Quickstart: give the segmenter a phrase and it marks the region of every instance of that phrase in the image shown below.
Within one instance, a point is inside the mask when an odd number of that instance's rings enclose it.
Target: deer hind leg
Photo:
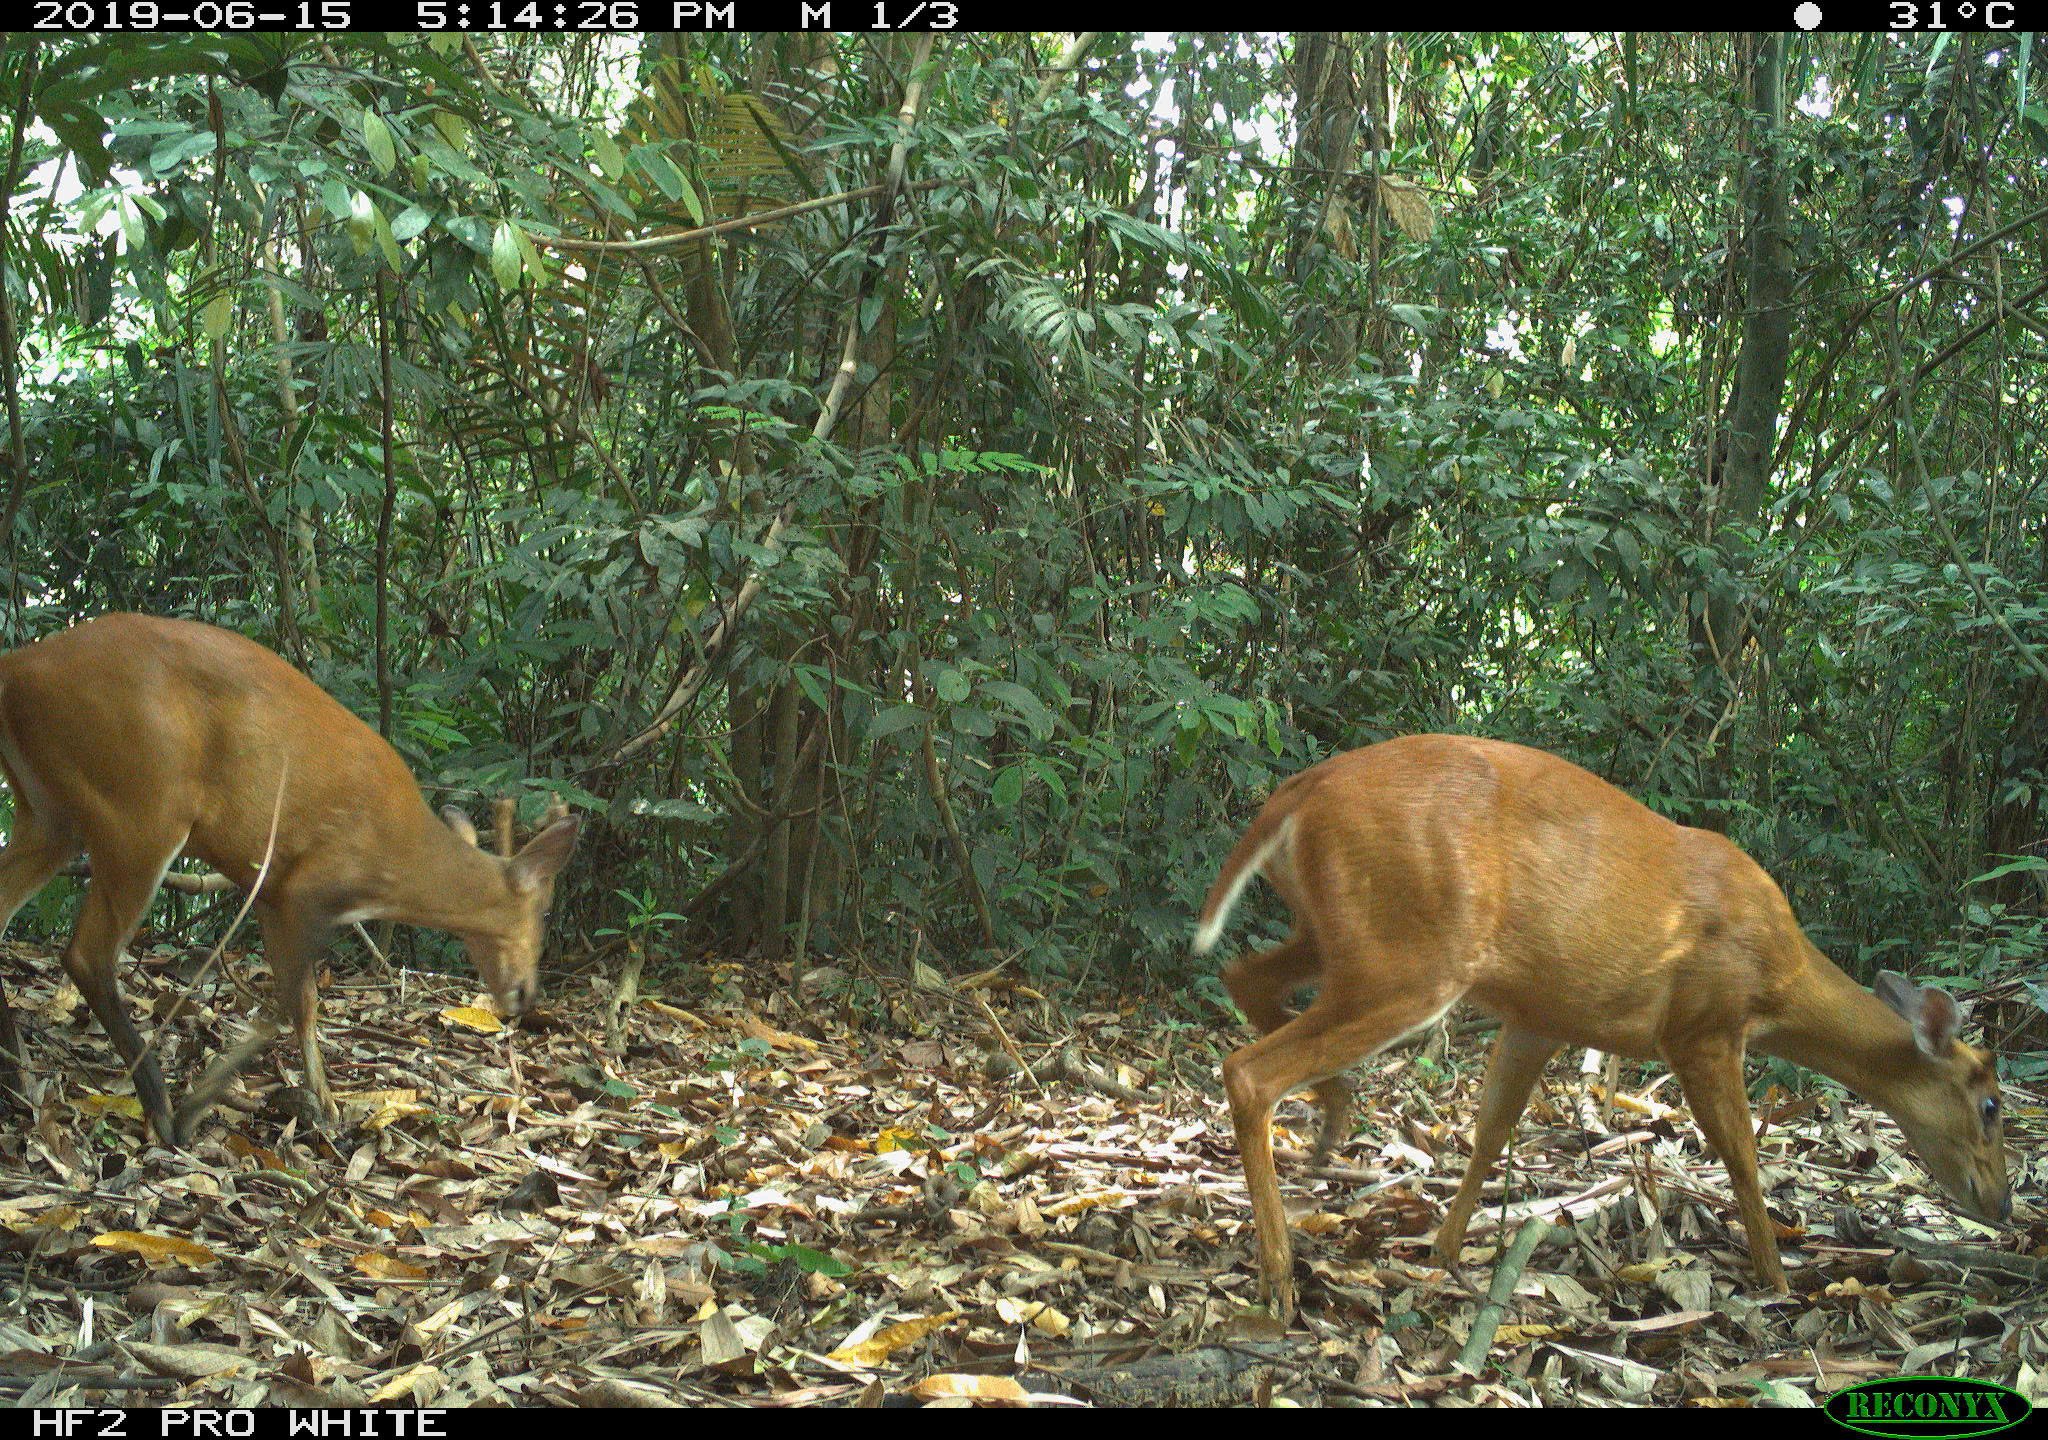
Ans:
[[[65,968],[132,1072],[136,1093],[160,1142],[170,1145],[178,1143],[157,1059],[141,1038],[119,992],[115,970],[121,955],[142,920],[163,873],[182,846],[182,837],[151,855],[146,849],[88,844],[94,866],[74,935],[63,957]]]
[[[1453,1268],[1459,1261],[1464,1234],[1479,1201],[1484,1180],[1507,1145],[1545,1065],[1560,1047],[1559,1042],[1504,1026],[1488,1060],[1473,1142],[1473,1152],[1459,1187],[1440,1224],[1431,1252],[1438,1266]]]
[[[1291,1321],[1295,1307],[1291,1246],[1272,1156],[1270,1118],[1276,1102],[1301,1085],[1330,1077],[1434,1021],[1457,1000],[1464,986],[1451,980],[1448,967],[1440,967],[1441,981],[1404,990],[1396,987],[1376,994],[1367,986],[1325,987],[1308,1009],[1269,1034],[1232,1054],[1224,1061],[1224,1078],[1253,1208],[1263,1291],[1281,1322]]]
[[[1304,926],[1298,926],[1283,944],[1267,951],[1240,957],[1224,970],[1222,980],[1238,1007],[1258,1030],[1267,1035],[1279,1029],[1293,1017],[1287,1006],[1294,992],[1318,978],[1322,963],[1313,939]],[[1321,1126],[1309,1162],[1311,1168],[1323,1164],[1336,1144],[1347,1138],[1352,1094],[1348,1081],[1339,1073],[1316,1082],[1313,1092],[1321,1114]]]
[[[14,785],[15,807],[12,832],[6,849],[0,852],[0,934],[21,907],[47,884],[57,871],[80,851],[76,841],[42,822],[30,807],[21,788]],[[0,1084],[25,1101],[24,1055],[13,1010],[6,1002],[4,986],[0,990]]]
[[[1759,1277],[1779,1293],[1790,1293],[1760,1185],[1751,1116],[1742,1069],[1741,1047],[1722,1043],[1667,1055],[1702,1133],[1723,1161],[1744,1227],[1747,1247]]]
[[[307,937],[313,932],[286,906],[259,904],[256,910],[273,979],[271,1007],[275,1017],[258,1017],[245,1038],[223,1054],[190,1089],[176,1116],[181,1139],[188,1137],[236,1076],[263,1053],[284,1023],[291,1025],[300,1043],[307,1083],[330,1120],[338,1113],[329,1090],[316,1029],[318,949]]]

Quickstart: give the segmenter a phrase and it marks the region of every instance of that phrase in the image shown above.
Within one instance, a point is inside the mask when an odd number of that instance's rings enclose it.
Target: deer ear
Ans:
[[[1947,992],[1931,987],[1917,987],[1898,972],[1884,971],[1879,974],[1873,988],[1880,999],[1907,1021],[1912,1030],[1917,1048],[1929,1058],[1939,1059],[1946,1055],[1963,1026],[1964,1009]]]
[[[553,823],[531,840],[509,863],[510,878],[515,890],[530,891],[559,874],[571,857],[580,832],[580,818],[572,815]]]
[[[452,804],[443,808],[439,813],[444,821],[453,832],[472,846],[478,845],[478,834],[472,822],[465,812]]]

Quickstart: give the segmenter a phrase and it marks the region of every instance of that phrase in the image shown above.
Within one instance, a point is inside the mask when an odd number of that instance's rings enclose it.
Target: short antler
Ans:
[[[500,857],[509,859],[515,854],[514,831],[516,816],[516,800],[509,796],[503,796],[494,801],[495,846]]]

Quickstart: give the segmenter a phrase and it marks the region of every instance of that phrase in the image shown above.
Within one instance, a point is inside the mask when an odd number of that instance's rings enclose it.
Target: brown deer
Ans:
[[[1284,1321],[1295,1312],[1290,1243],[1271,1153],[1270,1112],[1288,1092],[1311,1084],[1324,1114],[1318,1157],[1347,1130],[1350,1093],[1339,1073],[1468,1000],[1503,1023],[1485,1074],[1471,1161],[1433,1242],[1437,1263],[1454,1266],[1486,1175],[1502,1151],[1548,1059],[1565,1044],[1667,1062],[1678,1077],[1700,1129],[1725,1163],[1757,1274],[1782,1293],[1787,1285],[1760,1187],[1742,1065],[1748,1047],[1829,1074],[1894,1117],[1933,1178],[1971,1215],[2000,1222],[2011,1214],[1998,1085],[1991,1057],[1958,1041],[1962,1009],[1945,993],[1885,972],[1872,995],[1806,940],[1777,884],[1726,837],[1671,822],[1580,767],[1536,749],[1479,738],[1420,734],[1335,756],[1280,784],[1226,861],[1202,908],[1194,950],[1209,951],[1247,884],[1262,872],[1294,914],[1286,943],[1230,965],[1223,978],[1240,1008],[1265,1035],[1227,1057],[1223,1073],[1252,1202],[1264,1293]],[[1283,1005],[1298,986],[1320,986],[1309,1007],[1291,1019]]]
[[[374,731],[280,657],[239,634],[201,623],[110,613],[0,656],[0,769],[14,797],[13,830],[0,860],[0,930],[55,873],[83,851],[93,870],[63,965],[132,1070],[137,1094],[160,1141],[181,1146],[223,1085],[260,1044],[215,1066],[173,1116],[155,1057],[146,1049],[117,990],[116,964],[174,859],[194,855],[246,890],[263,874],[253,904],[276,985],[273,1006],[298,1035],[308,1083],[330,1116],[335,1113],[316,1036],[318,960],[335,926],[385,918],[459,935],[501,1008],[516,1016],[538,993],[537,966],[556,878],[574,851],[579,821],[565,815],[512,855],[508,806],[501,814],[498,856],[482,851],[468,817],[450,807],[436,820],[399,755]],[[0,994],[4,1072],[21,1091],[21,1047],[11,1011]]]

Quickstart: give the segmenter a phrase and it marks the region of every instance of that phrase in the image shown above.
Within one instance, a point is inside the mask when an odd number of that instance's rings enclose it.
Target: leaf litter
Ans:
[[[1305,1169],[1318,1117],[1302,1098],[1281,1105],[1275,1133],[1303,1281],[1301,1317],[1286,1335],[1258,1308],[1250,1213],[1216,1065],[1246,1035],[1225,1017],[1113,994],[1051,998],[998,969],[949,983],[925,966],[908,982],[836,964],[811,968],[798,988],[763,965],[683,965],[615,1025],[609,984],[575,977],[515,1028],[457,975],[346,976],[324,990],[322,1039],[343,1120],[319,1125],[287,1040],[249,1070],[183,1156],[149,1143],[120,1067],[49,956],[7,945],[27,1039],[32,1116],[0,1131],[1,1388],[19,1404],[1054,1406],[1081,1404],[1814,1405],[1838,1388],[1882,1375],[1934,1371],[1992,1379],[2047,1402],[2048,1220],[2024,1202],[2005,1233],[1960,1220],[1931,1198],[1890,1124],[1837,1094],[1765,1093],[1759,1150],[1794,1289],[1780,1298],[1751,1285],[1727,1187],[1660,1071],[1626,1071],[1614,1092],[1553,1069],[1518,1130],[1506,1215],[1495,1177],[1456,1276],[1429,1264],[1428,1237],[1463,1168],[1482,1060],[1468,1021],[1376,1058],[1357,1079],[1361,1115],[1326,1167]],[[159,1039],[169,1076],[189,1075],[252,1017],[248,995],[217,987]],[[2038,1195],[2048,1174],[2040,1096],[2007,1089],[2017,1194]],[[1532,1214],[1551,1222],[1501,1307],[1481,1316],[1494,1261]],[[131,1005],[164,1015],[181,987],[170,966],[123,976]]]

